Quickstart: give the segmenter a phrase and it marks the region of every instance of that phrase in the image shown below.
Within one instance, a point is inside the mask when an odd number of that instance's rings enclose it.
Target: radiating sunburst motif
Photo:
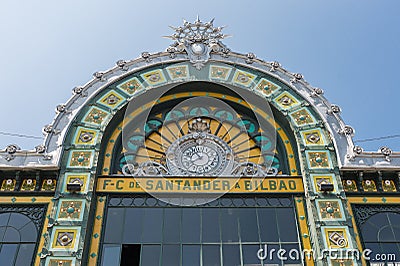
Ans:
[[[167,154],[171,146],[176,145],[177,142],[181,142],[193,135],[196,130],[204,131],[210,138],[221,143],[221,147],[225,145],[232,155],[232,159],[236,165],[246,163],[250,163],[258,165],[267,165],[279,171],[280,174],[287,172],[281,168],[279,154],[275,146],[275,134],[264,130],[261,127],[254,119],[242,114],[235,113],[230,110],[226,110],[216,107],[203,107],[181,106],[170,110],[153,114],[148,118],[144,126],[139,126],[130,131],[129,137],[125,137],[117,172],[121,172],[122,167],[127,164],[139,165],[151,161],[168,168],[168,161]],[[207,168],[198,167],[197,171],[203,172],[207,172]],[[191,160],[197,160],[197,156],[194,156]]]

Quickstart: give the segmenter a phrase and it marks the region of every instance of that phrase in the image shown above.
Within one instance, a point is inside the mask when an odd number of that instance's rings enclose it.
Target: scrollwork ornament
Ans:
[[[270,71],[273,72],[280,68],[281,66],[281,64],[279,62],[275,61],[271,63],[271,67]]]
[[[16,150],[20,150],[20,147],[15,144],[12,144],[8,145],[5,149],[5,151],[9,154],[14,154],[18,151]]]
[[[93,77],[101,81],[102,81],[106,80],[104,78],[104,73],[99,71],[97,73],[96,71],[93,75]]]
[[[351,126],[347,125],[345,125],[345,126],[337,132],[340,134],[352,136],[354,136],[355,131],[354,130]]]
[[[391,153],[392,155],[392,150],[388,147],[386,146],[384,146],[380,148],[380,152],[385,156],[385,160],[389,162],[391,161],[390,158]]]
[[[35,147],[35,149],[36,153],[40,154],[45,152],[46,147],[44,146],[46,145],[39,145]]]
[[[122,70],[126,71],[128,70],[127,63],[125,60],[118,60],[116,63],[116,65],[122,69]]]
[[[292,84],[295,83],[296,83],[301,80],[303,79],[303,75],[299,73],[295,73],[294,72],[293,77],[290,81]]]
[[[57,113],[61,113],[66,111],[66,105],[65,104],[61,104],[56,106],[56,111]]]
[[[354,146],[353,151],[357,154],[361,154],[363,152],[363,148],[359,146]]]
[[[255,54],[250,52],[251,53],[247,53],[246,56],[247,58],[245,62],[248,64],[252,64],[254,61],[255,58],[256,60],[256,56]]]
[[[330,106],[330,109],[328,109],[327,113],[331,115],[335,113],[339,113],[341,112],[341,108],[337,105],[333,104]]]
[[[141,56],[146,62],[150,62],[151,61],[150,54],[149,52],[143,52],[142,51]]]
[[[323,95],[324,91],[320,88],[316,87],[318,88],[313,88],[311,93],[310,96],[312,97],[316,97],[322,95]]]

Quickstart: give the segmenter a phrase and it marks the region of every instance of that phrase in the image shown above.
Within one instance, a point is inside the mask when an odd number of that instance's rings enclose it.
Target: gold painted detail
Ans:
[[[83,202],[81,201],[67,200],[61,200],[60,203],[59,210],[58,219],[64,219],[79,220],[81,216]]]
[[[314,151],[312,152],[310,151],[306,153],[308,160],[308,161],[310,168],[327,168],[331,167],[331,161],[330,163],[328,152],[321,151],[315,152]]]
[[[83,122],[96,125],[102,125],[104,121],[105,121],[109,114],[109,113],[106,112],[98,108],[94,107],[88,112],[88,113],[83,120]]]
[[[15,179],[9,178],[8,179],[4,179],[2,183],[1,190],[2,191],[13,191],[15,189],[16,181]]]
[[[280,89],[280,86],[279,86],[272,82],[264,78],[261,78],[256,87],[261,93],[267,96],[269,96],[276,91]]]
[[[55,190],[57,181],[54,179],[50,179],[50,178],[48,179],[44,179],[42,183],[42,189],[40,190],[45,191],[53,191]]]
[[[133,77],[135,78],[130,79],[119,85],[116,87],[124,91],[130,95],[132,95],[144,88],[138,79],[139,78]]]
[[[90,167],[91,165],[91,161],[93,153],[92,151],[72,151],[71,154],[69,164],[69,166],[74,167]]]
[[[98,177],[97,192],[135,192],[139,193],[143,192],[166,193],[220,193],[225,191],[232,193],[295,193],[304,191],[301,177],[296,178],[292,177],[288,178],[268,178],[264,179],[254,178],[242,178],[237,180],[230,178],[148,178],[126,178]]]
[[[321,217],[323,220],[330,219],[339,219],[343,218],[341,211],[339,202],[334,200],[330,200],[324,201],[326,200],[322,201],[318,201],[318,207],[320,211],[321,215]]]
[[[357,181],[353,180],[347,179],[349,180],[342,180],[342,184],[345,191],[346,192],[357,192],[357,187],[356,182]]]
[[[363,180],[362,183],[363,190],[366,192],[376,192],[377,190],[376,185],[374,180],[372,180],[366,179],[368,180]]]
[[[386,179],[388,180],[382,180],[382,188],[384,192],[396,192],[396,187],[394,181],[392,180]]]
[[[290,115],[296,124],[298,126],[302,126],[314,123],[315,122],[313,118],[307,109],[301,109],[299,110],[294,112],[290,114]]]

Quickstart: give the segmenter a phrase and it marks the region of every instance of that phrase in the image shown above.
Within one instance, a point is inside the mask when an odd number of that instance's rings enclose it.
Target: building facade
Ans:
[[[378,152],[366,152],[354,144],[352,138],[354,130],[341,120],[339,107],[331,104],[324,98],[322,89],[312,87],[299,73],[290,73],[277,62],[264,62],[252,53],[244,54],[233,52],[223,44],[224,35],[221,27],[215,27],[212,22],[197,21],[173,28],[172,43],[163,53],[143,53],[139,58],[127,61],[121,60],[110,70],[94,73],[93,79],[84,85],[73,89],[73,95],[66,104],[57,106],[57,115],[52,123],[44,127],[45,141],[33,151],[21,151],[17,145],[10,145],[0,153],[1,188],[0,207],[0,265],[49,265],[53,266],[92,265],[225,265],[397,265],[400,261],[400,155],[383,146]]]

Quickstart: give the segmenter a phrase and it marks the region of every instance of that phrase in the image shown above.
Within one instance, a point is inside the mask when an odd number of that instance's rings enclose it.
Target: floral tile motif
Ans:
[[[88,124],[101,126],[106,121],[110,114],[96,107],[92,107],[87,113],[82,121]]]
[[[219,66],[215,65],[211,65],[210,67],[209,74],[209,78],[211,79],[215,79],[220,80],[227,81],[229,77],[232,70],[232,68],[228,67]]]
[[[269,96],[275,92],[281,89],[281,87],[270,81],[262,77],[256,86],[256,89],[266,96]]]
[[[382,188],[384,192],[396,192],[396,187],[394,181],[392,180],[386,179],[388,180],[382,180]]]
[[[141,74],[141,76],[149,85],[154,86],[162,84],[166,82],[167,81],[161,69],[156,69],[158,70],[154,70]]]
[[[308,125],[315,123],[315,120],[311,114],[307,109],[303,108],[299,110],[291,113],[290,112],[290,116],[297,126],[301,126]]]
[[[357,190],[357,185],[355,180],[351,180],[350,179],[346,180],[342,180],[342,184],[345,192],[357,192],[358,188]]]
[[[74,140],[74,144],[81,145],[92,145],[96,144],[96,142],[99,132],[98,130],[95,130],[82,127],[78,127],[75,134]]]
[[[111,90],[103,96],[97,101],[97,103],[110,109],[113,110],[117,108],[122,104],[124,103],[126,99],[121,95],[115,91],[113,90]]]
[[[233,83],[244,86],[245,87],[249,87],[252,85],[254,85],[254,80],[255,80],[257,76],[251,73],[239,70],[236,70],[233,79]]]
[[[70,183],[77,183],[81,185],[81,191],[77,192],[78,193],[87,193],[89,185],[89,180],[90,174],[88,173],[66,173],[65,175],[63,187],[63,191],[66,192],[67,192],[67,184]]]
[[[80,234],[80,227],[67,227],[55,226],[57,227],[53,227],[51,246],[50,250],[53,251],[76,251],[78,247],[79,240]]]
[[[48,178],[43,180],[41,190],[44,191],[55,191],[57,182],[55,179]]]
[[[68,162],[68,166],[74,168],[91,168],[94,155],[94,151],[90,150],[74,150],[76,151],[71,151],[70,154]]]
[[[120,89],[130,95],[132,95],[139,91],[140,91],[145,88],[144,87],[141,83],[138,78],[134,77],[118,85],[117,86],[118,89]]]
[[[333,184],[334,186],[334,188],[333,193],[337,191],[338,191],[337,186],[334,175],[332,174],[311,174],[311,181],[313,186],[314,192],[318,192],[318,193],[322,192],[320,189],[320,185],[323,184]]]
[[[83,200],[60,200],[59,202],[58,209],[57,220],[61,220],[78,221],[82,220],[84,211],[85,201]]]
[[[172,80],[184,80],[189,78],[189,69],[187,65],[181,65],[175,66],[175,65],[166,68],[169,76],[171,79]]]
[[[329,200],[325,200],[317,199],[316,201],[319,213],[319,216],[320,220],[330,220],[341,221],[346,219],[344,219],[343,208],[341,202],[338,200],[333,199]]]
[[[284,92],[282,93],[274,99],[274,101],[281,109],[286,110],[287,110],[299,105],[300,103],[294,96],[287,92]]]
[[[321,130],[322,129],[315,129],[311,130],[301,131],[301,134],[303,141],[304,142],[306,146],[312,146],[325,145],[326,143],[325,138]]]
[[[376,184],[374,180],[372,180],[366,179],[368,180],[363,180],[362,183],[362,187],[365,192],[377,192],[377,189]]]
[[[8,179],[4,179],[1,186],[1,191],[13,191],[15,189],[16,181],[17,180],[10,178],[6,178]]]
[[[315,169],[325,169],[330,168],[332,167],[331,162],[330,156],[328,152],[326,151],[306,151],[306,154],[307,162],[310,168]]]

